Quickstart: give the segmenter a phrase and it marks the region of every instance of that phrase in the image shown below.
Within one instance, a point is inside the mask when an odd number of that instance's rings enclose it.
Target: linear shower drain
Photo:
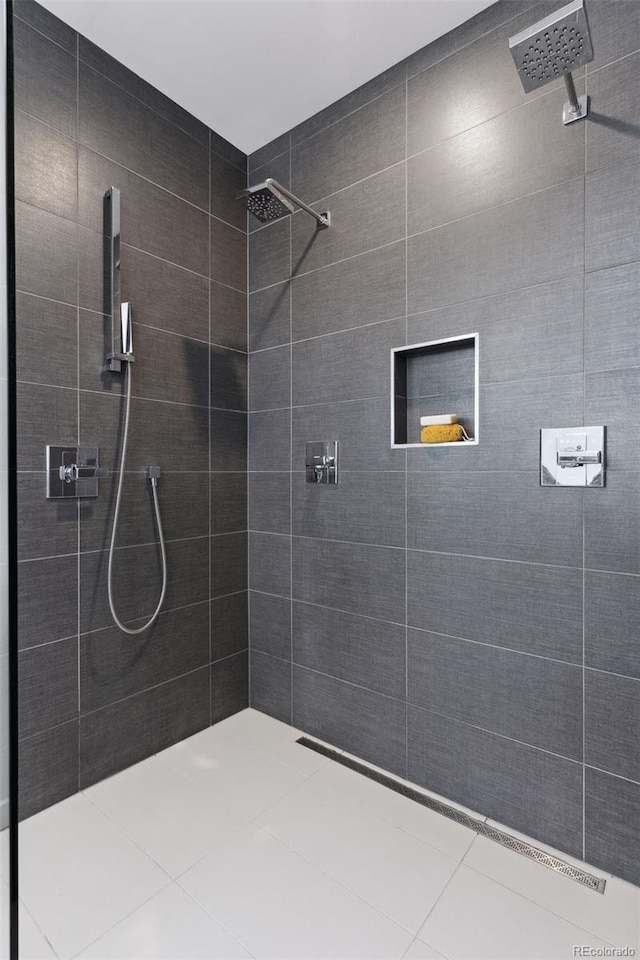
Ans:
[[[400,794],[445,817],[471,829],[475,832],[559,873],[602,895],[606,886],[606,880],[590,873],[542,850],[533,845],[467,814],[460,810],[427,795],[416,789],[335,750],[315,740],[302,736],[296,742],[300,745],[312,750]]]

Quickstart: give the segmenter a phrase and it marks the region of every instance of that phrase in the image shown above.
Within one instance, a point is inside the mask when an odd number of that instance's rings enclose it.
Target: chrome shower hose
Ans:
[[[123,624],[116,613],[113,596],[112,583],[114,552],[121,500],[127,450],[130,413],[132,382],[131,366],[130,362],[126,362],[125,376],[126,380],[126,406],[121,458],[113,522],[108,561],[108,597],[111,614],[116,625],[124,632],[131,635],[140,634],[149,628],[157,619],[165,597],[167,584],[167,565],[166,552],[157,491],[157,479],[154,475],[149,477],[152,488],[155,512],[162,558],[162,587],[159,601],[151,618],[143,625],[134,629]]]

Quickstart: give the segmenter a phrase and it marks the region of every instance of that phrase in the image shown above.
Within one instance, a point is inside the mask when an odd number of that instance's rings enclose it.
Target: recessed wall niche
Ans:
[[[467,447],[478,443],[479,396],[478,391],[479,370],[478,355],[478,333],[464,335],[391,349],[391,446],[395,448],[411,448]],[[420,417],[456,413],[459,422],[464,428],[470,440],[434,444],[420,442]]]

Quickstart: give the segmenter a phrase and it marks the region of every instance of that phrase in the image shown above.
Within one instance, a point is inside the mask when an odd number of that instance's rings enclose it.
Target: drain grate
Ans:
[[[303,736],[298,739],[297,743],[360,774],[445,817],[471,829],[480,835],[486,837],[563,875],[603,895],[607,881],[542,850],[527,842],[513,836],[436,799],[429,796],[374,769],[319,742]]]

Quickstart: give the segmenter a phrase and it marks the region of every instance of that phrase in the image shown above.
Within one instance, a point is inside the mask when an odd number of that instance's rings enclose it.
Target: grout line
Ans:
[[[289,231],[289,272],[288,289],[289,311],[289,449],[289,466],[291,471],[293,466],[294,454],[294,427],[293,386],[294,379],[293,358],[293,285],[293,232],[292,225]],[[292,475],[289,479],[289,595],[293,598],[293,540],[294,518],[293,489]],[[289,604],[290,626],[290,693],[289,716],[293,726],[294,694],[294,635],[293,602],[291,598]],[[289,131],[289,185],[292,186],[292,137]]]

